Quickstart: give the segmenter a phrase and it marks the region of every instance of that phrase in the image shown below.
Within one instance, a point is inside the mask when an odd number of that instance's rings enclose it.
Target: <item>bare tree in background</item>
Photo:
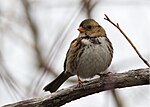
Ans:
[[[2,91],[6,93],[2,96],[9,95],[13,102],[14,101],[23,100],[29,98],[37,96],[44,96],[44,92],[41,91],[46,82],[51,80],[58,75],[57,70],[59,70],[55,66],[60,57],[65,54],[62,44],[65,45],[67,44],[69,46],[68,40],[72,40],[74,37],[70,35],[76,24],[84,18],[94,18],[93,15],[96,14],[100,14],[101,10],[94,10],[96,6],[105,1],[101,0],[84,0],[72,1],[56,2],[37,0],[39,1],[25,0],[20,0],[5,1],[9,6],[5,9],[1,6],[4,5],[1,0],[0,3],[0,76]],[[52,18],[51,14],[55,8],[69,8],[68,11],[71,10],[72,17],[67,14],[59,20]],[[119,95],[114,89],[111,93],[113,97],[115,102],[116,102],[116,106],[121,107],[125,107],[122,97],[121,92]],[[50,28],[48,28],[43,30],[41,23],[43,23]],[[75,83],[76,80],[72,79],[69,79],[68,82]],[[44,20],[48,16],[49,24]],[[116,66],[112,65],[114,66],[109,70],[112,71],[118,71],[113,69],[112,68]],[[76,7],[74,11],[70,9],[72,7]],[[44,12],[44,9],[48,11],[42,13],[42,9]],[[15,9],[16,6],[19,9]],[[61,14],[60,12],[55,14]],[[114,5],[118,4],[116,2]]]

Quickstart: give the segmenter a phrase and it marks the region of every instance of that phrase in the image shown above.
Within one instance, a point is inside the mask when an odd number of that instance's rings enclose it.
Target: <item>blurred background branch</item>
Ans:
[[[125,28],[127,32],[132,34],[130,38],[135,44],[145,58],[150,62],[150,45],[148,45],[150,40],[150,35],[149,31],[150,23],[149,19],[150,15],[149,10],[150,6],[150,2],[146,0],[141,1],[141,0],[132,1],[126,0],[121,1],[115,0],[114,1],[108,0],[63,0],[61,1],[57,0],[53,1],[45,0],[0,0],[0,84],[2,88],[0,88],[1,93],[0,96],[0,106],[12,102],[22,100],[29,98],[38,97],[48,94],[42,91],[43,86],[54,79],[58,75],[63,71],[63,64],[67,50],[71,41],[79,35],[77,29],[79,24],[83,19],[88,18],[93,18],[99,22],[106,30],[107,34],[109,38],[112,42],[115,50],[112,64],[108,71],[116,72],[137,68],[142,68],[146,66],[137,58],[135,53],[125,40],[120,37],[115,35],[120,35],[113,27],[108,24],[103,20],[104,14],[108,14],[115,21],[119,22]],[[145,86],[141,87],[121,90],[113,90],[113,92],[109,93],[110,91],[101,93],[87,97],[79,102],[77,102],[65,105],[65,107],[69,107],[78,106],[78,107],[89,106],[99,107],[98,102],[101,106],[108,107],[133,107],[133,105],[137,107],[146,107],[149,101],[148,90],[149,88]],[[67,87],[71,84],[76,84],[76,77],[72,77],[60,88]],[[135,104],[135,99],[141,104]],[[144,98],[141,98],[140,95],[145,96]]]

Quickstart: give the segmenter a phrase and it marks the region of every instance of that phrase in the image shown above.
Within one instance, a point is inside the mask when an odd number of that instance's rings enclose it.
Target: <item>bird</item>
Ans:
[[[43,88],[44,91],[48,91],[52,93],[56,91],[68,78],[72,76],[77,75],[79,85],[81,82],[82,84],[81,78],[84,79],[90,78],[90,79],[97,75],[105,73],[106,70],[110,65],[112,61],[113,55],[113,47],[111,42],[108,38],[104,29],[101,25],[93,19],[84,19],[80,24],[78,29],[79,33],[78,37],[74,39],[71,43],[66,55],[66,57],[64,63],[64,71],[55,79]]]

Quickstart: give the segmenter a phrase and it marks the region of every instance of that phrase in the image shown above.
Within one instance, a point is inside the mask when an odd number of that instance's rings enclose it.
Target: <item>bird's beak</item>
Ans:
[[[85,30],[83,27],[79,27],[78,30],[81,34],[82,33],[86,31]]]

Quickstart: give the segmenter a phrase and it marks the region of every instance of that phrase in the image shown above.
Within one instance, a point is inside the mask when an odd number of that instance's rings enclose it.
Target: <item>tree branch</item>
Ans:
[[[102,77],[101,78],[101,79],[98,78],[82,84],[84,85],[80,87],[78,87],[78,85],[73,86],[66,89],[62,89],[62,90],[56,92],[42,98],[36,98],[19,102],[16,103],[3,106],[4,107],[41,107],[58,107],[63,105],[74,100],[96,93],[118,88],[122,88],[135,86],[144,85],[148,85],[150,81],[149,82],[150,76],[150,69],[148,68],[144,68],[146,69],[140,69],[132,70],[122,73],[112,73],[106,76]]]
[[[109,17],[105,14],[105,18],[104,19],[106,20],[116,27],[122,34],[127,40],[133,48],[142,61],[150,68],[150,64],[149,63],[141,54],[132,42],[129,38],[120,27],[118,23],[116,24],[112,21],[111,21]]]

